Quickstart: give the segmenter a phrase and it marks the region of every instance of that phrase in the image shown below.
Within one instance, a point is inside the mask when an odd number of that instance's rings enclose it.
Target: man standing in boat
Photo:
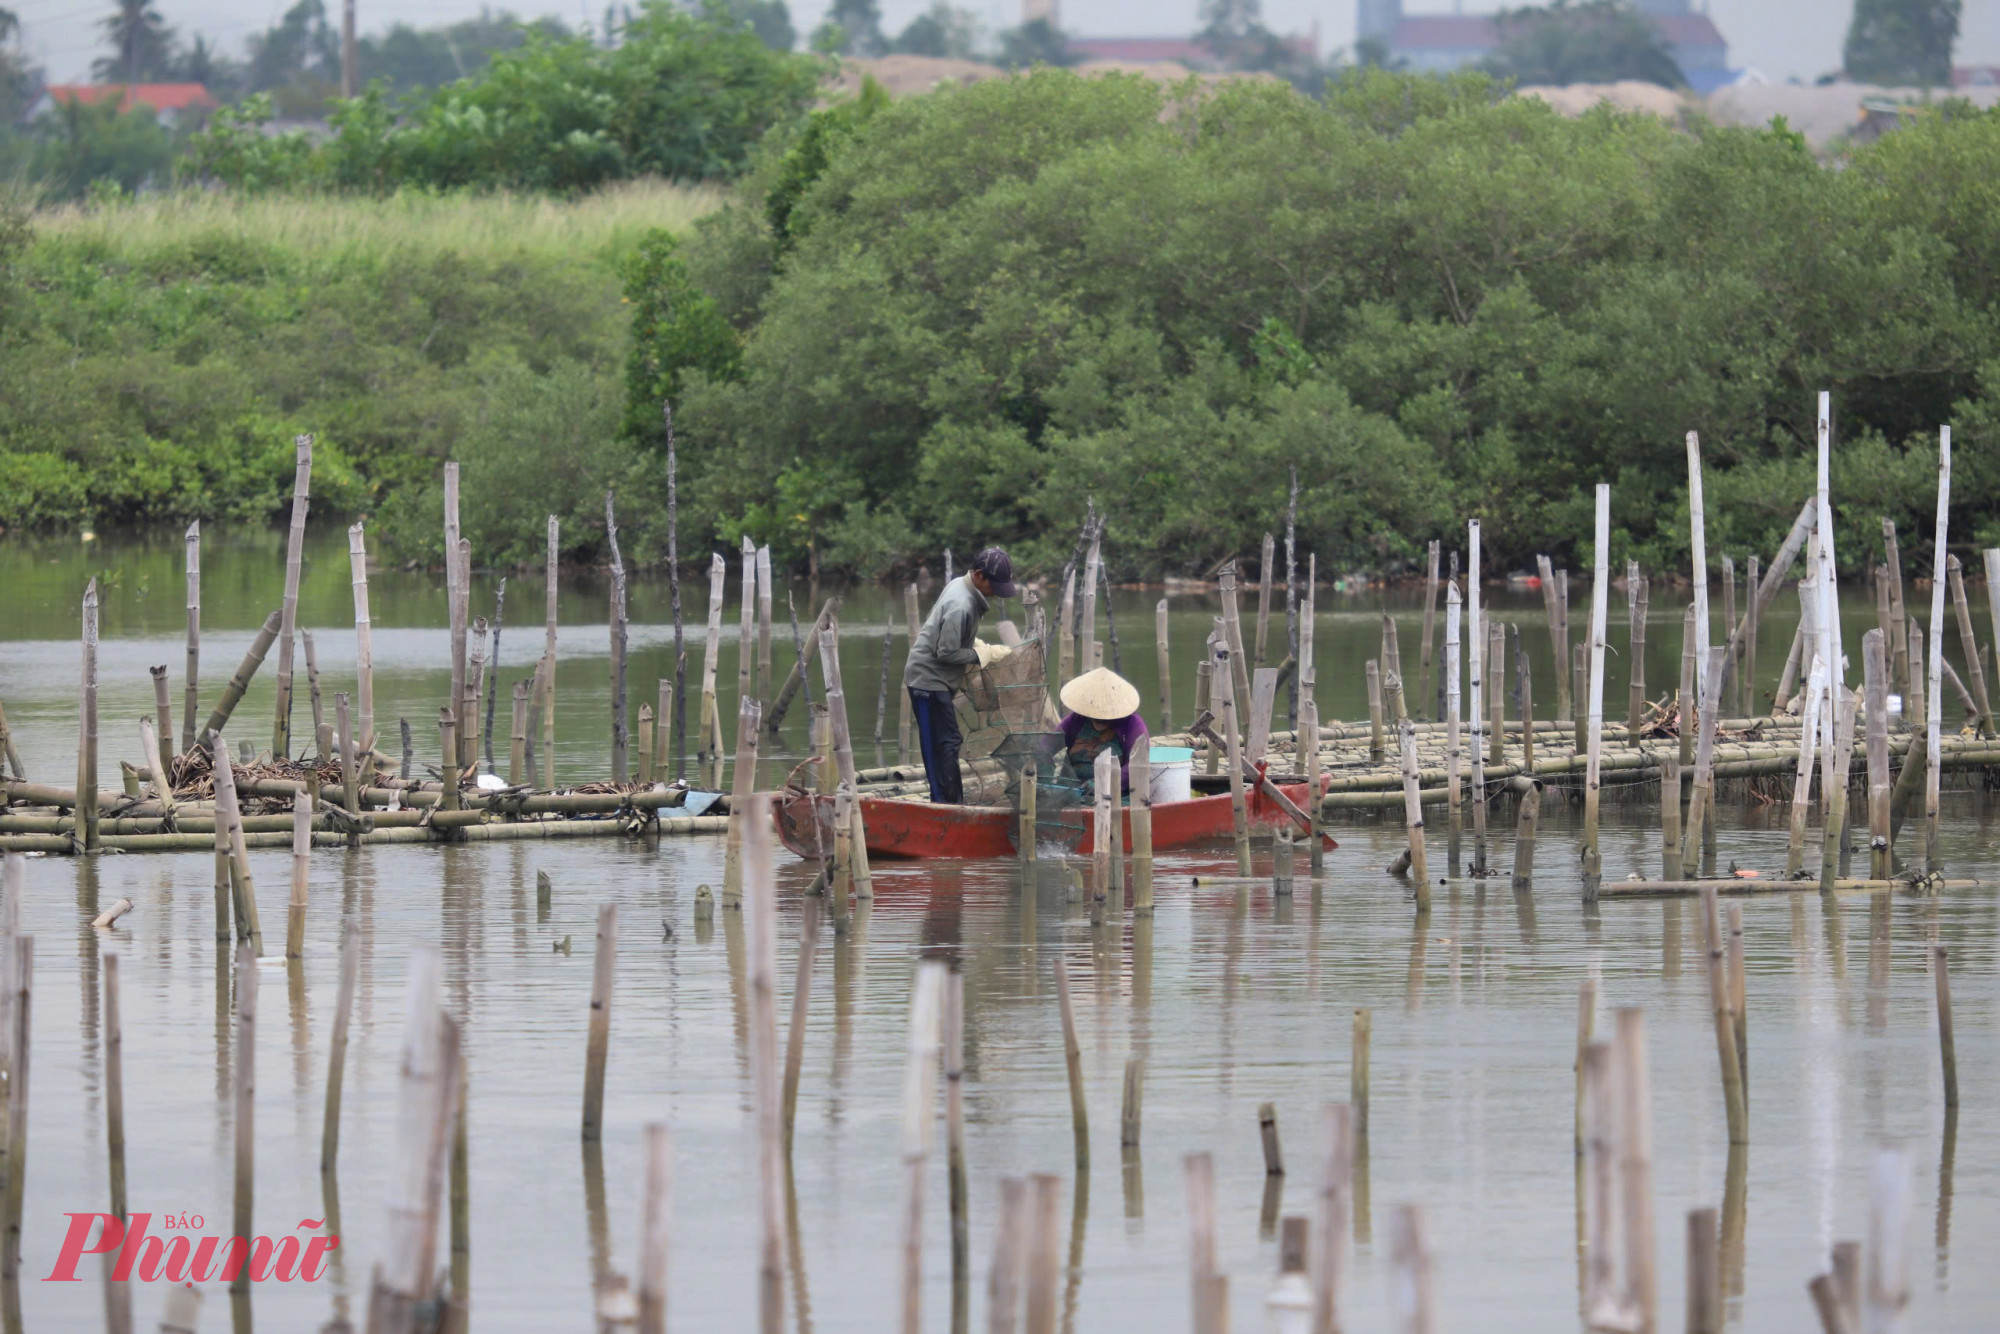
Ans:
[[[921,627],[909,655],[903,681],[911,699],[932,801],[943,804],[963,804],[959,756],[962,741],[952,695],[962,684],[967,671],[979,661],[977,638],[980,620],[993,598],[1006,599],[1016,595],[1009,556],[1002,548],[990,547],[977,554],[966,574],[947,583]]]

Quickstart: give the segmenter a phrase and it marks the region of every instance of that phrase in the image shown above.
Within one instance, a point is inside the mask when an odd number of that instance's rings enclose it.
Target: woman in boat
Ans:
[[[1138,746],[1148,744],[1148,729],[1139,714],[1140,696],[1136,688],[1114,672],[1100,667],[1073,679],[1062,688],[1059,699],[1068,711],[1059,721],[1068,773],[1082,785],[1086,798],[1091,800],[1095,760],[1106,746],[1115,747],[1119,755],[1122,793],[1130,794],[1129,760]]]

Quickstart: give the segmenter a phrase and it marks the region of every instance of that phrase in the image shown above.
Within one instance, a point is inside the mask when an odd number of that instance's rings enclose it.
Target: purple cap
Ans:
[[[1012,578],[1011,558],[1003,548],[989,547],[979,552],[971,562],[971,570],[984,575],[990,583],[993,596],[1001,598],[1010,598],[1016,595],[1017,590]]]

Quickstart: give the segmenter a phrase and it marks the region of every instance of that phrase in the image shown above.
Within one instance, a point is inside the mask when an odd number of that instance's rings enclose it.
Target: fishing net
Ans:
[[[1036,819],[1039,843],[1072,850],[1083,835],[1085,822],[1064,814],[1088,803],[1084,788],[1060,761],[1062,750],[1059,716],[1047,692],[1044,641],[1034,636],[1009,649],[988,656],[982,666],[967,674],[965,692],[974,716],[962,755],[968,765],[966,802],[1019,808],[1021,783],[1031,761],[1036,775]]]

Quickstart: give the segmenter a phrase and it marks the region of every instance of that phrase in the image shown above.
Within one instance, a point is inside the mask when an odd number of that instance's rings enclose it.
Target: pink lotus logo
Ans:
[[[184,1233],[170,1238],[148,1235],[155,1215],[134,1212],[127,1223],[107,1213],[68,1213],[69,1227],[54,1268],[44,1281],[78,1282],[77,1265],[83,1256],[116,1254],[111,1280],[178,1283],[233,1282],[246,1271],[251,1282],[317,1281],[326,1270],[326,1257],[341,1244],[338,1235],[299,1237],[187,1236],[186,1232],[199,1232],[206,1220],[200,1215],[160,1215],[162,1230]],[[307,1220],[298,1223],[297,1232],[316,1232],[325,1220]]]

